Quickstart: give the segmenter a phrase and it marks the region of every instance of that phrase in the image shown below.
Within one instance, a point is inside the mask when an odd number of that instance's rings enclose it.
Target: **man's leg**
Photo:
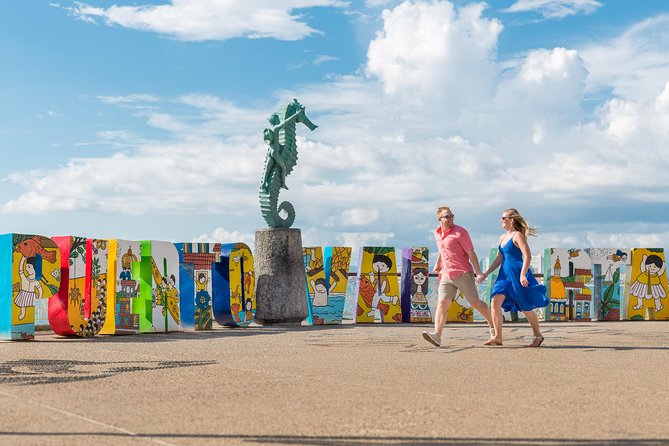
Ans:
[[[447,317],[447,311],[455,296],[456,291],[456,287],[446,279],[442,278],[439,284],[438,295],[438,305],[435,314],[435,331],[431,333],[424,331],[423,336],[427,341],[437,346],[441,346],[441,337]]]
[[[435,332],[440,338],[442,333],[446,322],[447,316],[447,311],[452,302],[452,299],[445,299],[439,299],[437,309],[435,313]]]
[[[473,308],[474,307],[486,320],[491,328],[494,326],[488,306],[479,298],[473,274],[471,273],[466,273],[454,279],[454,284],[459,288],[461,292]]]

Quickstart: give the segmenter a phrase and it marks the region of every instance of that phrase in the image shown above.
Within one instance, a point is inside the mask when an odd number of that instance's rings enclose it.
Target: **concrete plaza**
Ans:
[[[168,445],[255,444],[362,445],[368,444],[469,445],[669,445],[669,322],[604,322],[600,323],[543,323],[546,341],[540,349],[524,348],[531,342],[528,324],[506,324],[504,347],[482,347],[488,331],[482,324],[449,324],[445,331],[445,347],[435,348],[420,337],[426,325],[345,325],[325,327],[257,327],[135,336],[65,339],[41,332],[33,342],[4,342],[0,344],[0,445],[87,444],[91,445],[152,444]]]

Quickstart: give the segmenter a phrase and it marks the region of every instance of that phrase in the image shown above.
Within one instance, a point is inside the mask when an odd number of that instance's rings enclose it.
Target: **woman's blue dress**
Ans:
[[[499,245],[499,250],[502,255],[502,261],[496,281],[493,285],[490,296],[501,294],[506,297],[502,305],[503,311],[528,311],[538,308],[548,306],[549,300],[546,296],[546,287],[538,283],[530,269],[528,269],[526,276],[528,280],[528,287],[523,287],[520,282],[520,273],[522,269],[523,261],[522,251],[513,243],[513,237],[508,240],[504,246]]]

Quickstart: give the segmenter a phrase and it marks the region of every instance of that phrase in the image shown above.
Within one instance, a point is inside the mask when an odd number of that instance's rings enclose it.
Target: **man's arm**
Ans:
[[[433,270],[433,272],[437,272],[437,273],[441,270],[442,266],[441,259],[441,254],[439,253],[437,257],[435,266]]]
[[[468,251],[467,250],[467,254],[476,274],[478,280],[483,280],[483,275],[480,269],[479,261],[477,256],[474,250],[472,249]]]

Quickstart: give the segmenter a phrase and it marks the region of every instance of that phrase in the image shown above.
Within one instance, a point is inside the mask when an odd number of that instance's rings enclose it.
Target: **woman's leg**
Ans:
[[[502,342],[502,326],[503,322],[502,309],[502,304],[505,299],[505,295],[497,294],[492,297],[491,302],[491,318],[493,323],[493,327],[495,331],[495,336],[490,339],[486,344],[487,345],[497,344]]]
[[[538,318],[536,314],[533,310],[529,311],[525,311],[523,312],[531,326],[533,332],[533,336],[538,337],[542,336],[540,329],[539,324]]]
[[[533,333],[533,341],[530,345],[530,347],[539,347],[543,341],[543,337],[540,330],[538,318],[535,312],[533,310],[529,311],[525,311],[523,312],[531,326]]]

